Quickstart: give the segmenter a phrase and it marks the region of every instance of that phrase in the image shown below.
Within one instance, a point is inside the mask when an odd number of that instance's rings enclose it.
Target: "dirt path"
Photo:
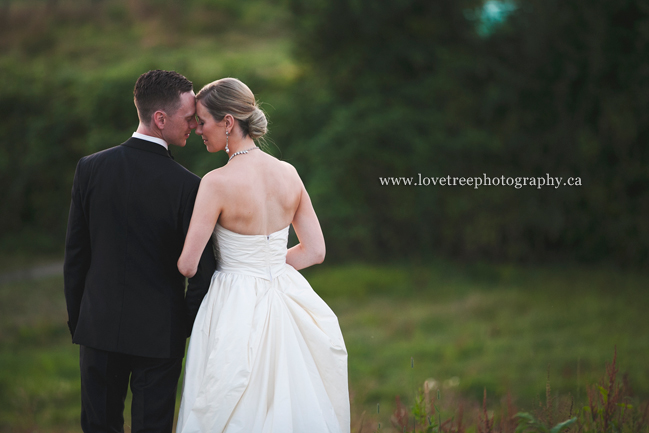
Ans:
[[[52,263],[15,271],[3,274],[0,275],[0,284],[28,280],[38,279],[46,277],[61,275],[63,274],[63,261],[62,261]]]

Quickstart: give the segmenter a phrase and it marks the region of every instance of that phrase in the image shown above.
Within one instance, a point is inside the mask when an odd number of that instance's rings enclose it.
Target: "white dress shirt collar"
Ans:
[[[162,139],[159,138],[146,135],[136,132],[132,133],[132,137],[156,143],[162,146],[167,150],[168,150],[168,145],[166,141]]]

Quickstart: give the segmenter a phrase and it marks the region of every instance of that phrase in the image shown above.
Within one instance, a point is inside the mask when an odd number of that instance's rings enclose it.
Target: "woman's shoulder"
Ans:
[[[204,175],[201,180],[201,185],[209,186],[214,187],[218,187],[227,182],[228,173],[224,166],[213,170]]]
[[[291,164],[289,162],[278,160],[282,167],[288,172],[295,175],[299,176],[299,175],[296,168]]]
[[[288,177],[293,177],[297,180],[301,179],[298,172],[294,166],[288,162],[281,160],[274,156],[268,153],[264,152],[263,154],[267,164],[273,171],[279,171],[283,174]]]

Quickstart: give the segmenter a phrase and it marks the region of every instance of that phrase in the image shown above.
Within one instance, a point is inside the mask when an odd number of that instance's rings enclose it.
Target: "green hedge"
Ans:
[[[184,25],[168,29],[178,41],[147,50],[134,60],[132,44],[105,45],[111,68],[88,71],[73,68],[70,59],[55,61],[71,39],[55,38],[54,47],[30,56],[52,57],[46,62],[22,63],[20,56],[5,54],[0,71],[0,248],[7,250],[24,245],[61,249],[74,164],[82,155],[117,144],[130,134],[137,123],[131,97],[133,84],[139,73],[152,68],[176,69],[193,79],[197,88],[221,75],[243,78],[266,105],[271,121],[272,152],[297,166],[307,185],[324,228],[330,260],[377,260],[436,255],[472,260],[614,262],[638,267],[649,265],[649,111],[649,12],[640,0],[601,1],[571,0],[519,0],[507,19],[486,29],[478,19],[482,2],[471,0],[397,0],[379,3],[368,0],[292,0],[284,2],[261,2],[275,24],[255,36],[256,23],[264,22],[251,7],[236,9],[231,2],[195,1],[179,15]],[[582,186],[551,188],[381,186],[379,176],[416,177],[421,176],[540,176],[581,177]],[[114,11],[112,24],[98,19],[91,39],[128,38],[142,31],[131,7],[119,1],[92,3]],[[201,175],[225,161],[206,154],[195,136],[189,148],[177,153],[178,160]],[[186,29],[191,17],[201,13],[226,19],[228,32],[239,27],[241,46],[214,30]],[[292,60],[274,61],[283,55],[263,48],[274,36],[282,40],[289,33],[295,55]],[[177,3],[164,2],[162,22],[170,20]],[[46,31],[57,35],[65,20],[52,22]],[[227,47],[248,49],[251,55],[232,56]],[[280,29],[289,11],[292,15],[290,30]],[[145,3],[148,13],[155,11],[150,1]]]
[[[649,11],[642,1],[596,2],[581,0],[520,0],[504,24],[492,26],[490,34],[478,31],[479,2],[450,0],[398,0],[379,5],[370,0],[344,1],[293,0],[291,4],[296,20],[298,54],[305,74],[295,88],[292,113],[281,120],[291,127],[283,130],[282,142],[290,143],[291,154],[301,164],[331,245],[338,256],[382,258],[435,254],[471,259],[518,261],[612,261],[626,265],[643,266],[649,264],[649,170],[647,103],[649,99]],[[580,177],[582,186],[552,188],[388,187],[379,185],[378,176],[419,176],[543,176]]]

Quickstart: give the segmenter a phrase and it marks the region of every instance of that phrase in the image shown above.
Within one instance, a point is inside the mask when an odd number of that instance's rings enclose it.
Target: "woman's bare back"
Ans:
[[[236,233],[252,235],[268,235],[284,228],[291,224],[300,202],[303,185],[296,171],[290,164],[280,161],[260,150],[254,150],[244,154],[238,155],[225,166],[207,175],[218,176],[218,189],[212,192],[221,196],[219,202],[224,203],[217,223]]]
[[[181,255],[178,261],[178,269],[184,276],[191,277],[196,273],[201,257],[217,224],[230,231],[244,235],[270,235],[292,225],[299,243],[286,251],[286,263],[297,270],[323,262],[326,250],[324,236],[310,198],[297,172],[290,164],[282,162],[258,149],[242,153],[243,149],[254,149],[254,140],[262,137],[267,131],[267,119],[259,108],[250,89],[238,80],[231,78],[225,78],[206,85],[197,95],[196,113],[199,121],[195,132],[202,137],[208,152],[224,151],[233,155],[226,165],[209,173],[203,177],[197,193],[191,220]]]

